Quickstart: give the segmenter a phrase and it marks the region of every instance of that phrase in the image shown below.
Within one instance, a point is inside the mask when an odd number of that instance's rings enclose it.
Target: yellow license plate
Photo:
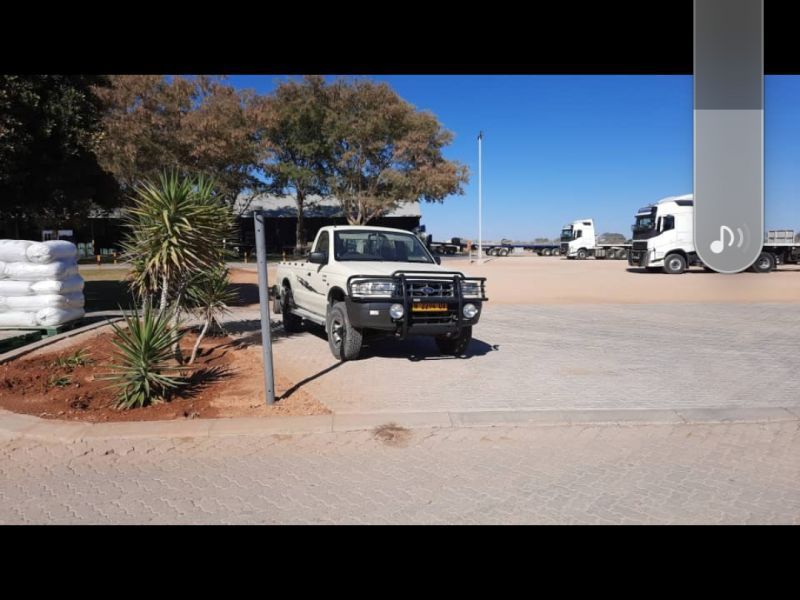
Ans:
[[[416,312],[446,312],[448,309],[447,304],[441,303],[416,303],[412,305],[412,310]]]

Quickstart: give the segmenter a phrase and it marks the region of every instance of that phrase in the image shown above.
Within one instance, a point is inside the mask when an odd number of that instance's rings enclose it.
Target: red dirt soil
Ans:
[[[116,389],[110,387],[113,382],[99,379],[110,371],[107,366],[113,361],[113,333],[104,327],[102,332],[94,332],[76,337],[67,347],[62,343],[0,366],[0,409],[47,418],[93,422],[161,420],[226,417],[329,414],[329,410],[301,389],[294,390],[284,399],[278,399],[271,408],[265,405],[260,346],[224,337],[208,337],[203,340],[201,354],[186,375],[194,382],[167,402],[128,410],[114,409]],[[81,347],[88,352],[89,364],[72,368],[55,364],[57,359],[74,355]],[[276,398],[293,387],[294,383],[276,375]],[[190,333],[185,335],[181,345],[185,357],[190,355],[196,336]]]

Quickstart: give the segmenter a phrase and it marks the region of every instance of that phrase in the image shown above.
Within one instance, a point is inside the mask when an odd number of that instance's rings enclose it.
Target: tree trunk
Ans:
[[[166,273],[162,275],[162,286],[159,311],[162,315],[167,308],[168,292],[168,285],[169,281]]]
[[[201,342],[207,331],[211,318],[207,318],[199,334],[192,351],[188,364],[193,364],[196,358]]]
[[[295,253],[299,255],[301,254],[306,242],[305,238],[304,217],[304,206],[305,194],[302,190],[297,190],[296,199],[297,216]]]

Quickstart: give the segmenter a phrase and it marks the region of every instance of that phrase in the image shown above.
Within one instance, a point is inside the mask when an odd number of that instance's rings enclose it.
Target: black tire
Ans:
[[[547,249],[545,249],[540,252],[540,255],[545,256],[550,256],[551,254],[551,250]]]
[[[328,334],[329,346],[334,357],[340,361],[355,360],[359,356],[362,345],[363,337],[362,332],[351,325],[344,302],[337,302],[328,309],[326,330]]]
[[[757,273],[767,273],[775,269],[776,265],[776,260],[774,255],[769,252],[762,252],[751,267],[751,270]]]
[[[584,248],[582,248],[578,250],[576,254],[576,258],[579,260],[583,260],[587,258],[588,254],[587,250]]]
[[[673,253],[666,256],[664,260],[663,271],[668,274],[681,274],[685,272],[687,267],[687,263],[685,257],[682,255],[677,253]]]
[[[284,286],[281,295],[281,311],[284,331],[287,333],[296,333],[301,331],[302,327],[302,318],[292,313],[291,309],[294,305],[291,289],[289,286]]]
[[[628,251],[624,249],[618,252],[617,259],[622,260],[627,260],[628,258]]]
[[[436,344],[441,353],[449,355],[459,356],[464,354],[472,338],[472,327],[468,326],[452,334],[443,335],[434,337]]]

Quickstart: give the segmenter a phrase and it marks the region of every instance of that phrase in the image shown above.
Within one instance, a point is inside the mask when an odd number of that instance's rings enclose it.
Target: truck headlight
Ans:
[[[462,311],[464,316],[468,319],[472,319],[478,314],[479,310],[474,304],[469,303],[464,305]]]
[[[480,282],[470,281],[463,281],[461,285],[462,297],[482,298],[482,291]]]
[[[392,297],[394,293],[395,287],[394,281],[388,280],[386,281],[376,280],[370,281],[359,281],[352,283],[351,288],[351,292],[353,296],[366,297]]]

